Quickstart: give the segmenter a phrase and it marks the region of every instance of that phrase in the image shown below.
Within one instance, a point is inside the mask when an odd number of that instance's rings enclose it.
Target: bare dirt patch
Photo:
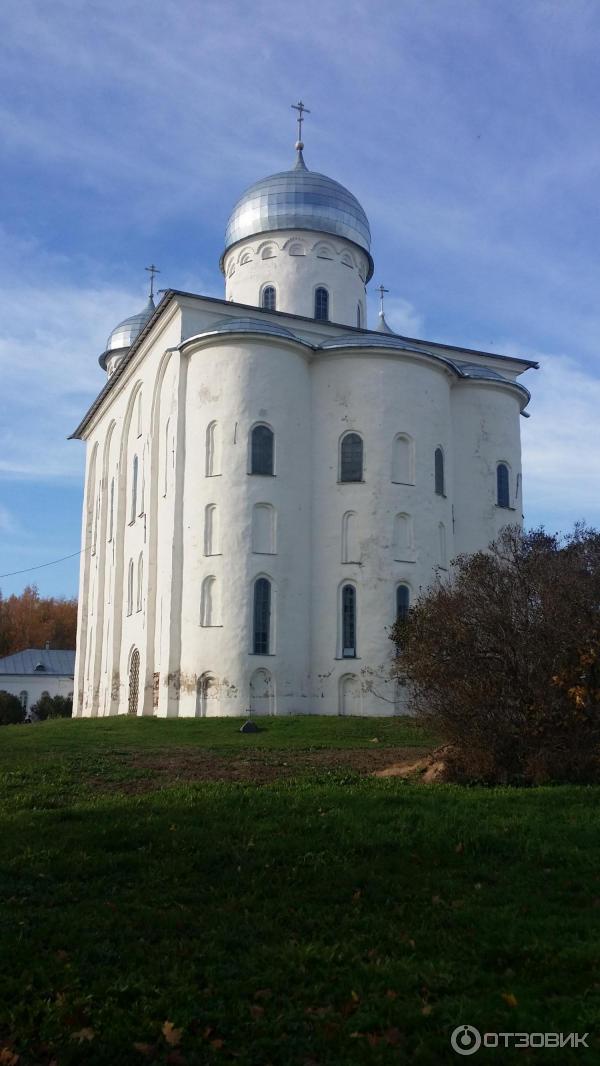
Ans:
[[[233,751],[227,754],[208,750],[171,749],[167,754],[146,753],[120,756],[116,764],[118,772],[111,780],[104,775],[88,777],[88,784],[100,791],[119,789],[129,794],[146,792],[185,782],[230,782],[260,784],[321,772],[346,770],[364,775],[387,776],[385,768],[415,767],[415,773],[428,753],[427,749],[412,747],[393,747],[389,748],[349,749],[323,749],[303,751],[281,751],[266,749],[253,749],[246,752]],[[132,775],[130,779],[125,776],[129,770]]]

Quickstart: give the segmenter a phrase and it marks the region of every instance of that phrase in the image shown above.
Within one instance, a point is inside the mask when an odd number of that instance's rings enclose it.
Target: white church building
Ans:
[[[387,325],[382,309],[376,329],[368,327],[366,288],[373,274],[368,218],[356,198],[339,182],[307,168],[299,140],[293,168],[257,181],[239,198],[229,218],[220,265],[226,282],[223,300],[172,290],[114,329],[100,358],[108,380],[72,436],[86,441],[87,455],[83,519],[74,715],[92,716],[125,713],[166,716],[273,714],[387,714],[403,708],[385,679],[395,651],[388,633],[395,619],[455,554],[485,548],[504,525],[522,522],[520,420],[530,396],[517,378],[535,364],[526,360],[396,335]]]

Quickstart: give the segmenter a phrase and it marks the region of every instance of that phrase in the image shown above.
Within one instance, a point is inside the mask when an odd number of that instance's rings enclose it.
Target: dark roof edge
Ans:
[[[105,384],[74,431],[66,439],[81,439],[82,433],[110,390],[121,376],[143,341],[169,304],[177,297],[187,298],[195,300],[200,299],[207,302],[222,305],[229,314],[232,309],[239,308],[292,320],[315,324],[315,318],[281,311],[271,311],[251,305],[244,304],[182,290],[167,289],[151,317],[133,343],[117,368]],[[538,362],[470,348],[395,334],[399,340],[422,347],[432,346],[449,351],[462,352],[510,362],[520,362],[527,368],[540,369]],[[380,332],[333,322],[328,322],[324,324],[355,334],[359,334],[381,336]]]

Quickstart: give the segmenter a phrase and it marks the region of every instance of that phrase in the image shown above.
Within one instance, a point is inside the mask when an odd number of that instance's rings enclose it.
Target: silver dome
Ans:
[[[231,246],[242,240],[260,233],[291,229],[297,229],[328,233],[350,240],[365,252],[369,260],[368,281],[373,273],[373,264],[370,252],[370,228],[365,212],[356,198],[343,186],[329,177],[307,169],[300,149],[296,164],[292,169],[269,176],[251,185],[237,202],[230,216],[226,230],[224,255]]]
[[[99,364],[106,370],[106,361],[111,352],[129,348],[147,323],[155,310],[154,300],[150,296],[147,303],[142,311],[129,317],[118,324],[111,332],[107,341],[105,351],[99,356]]]

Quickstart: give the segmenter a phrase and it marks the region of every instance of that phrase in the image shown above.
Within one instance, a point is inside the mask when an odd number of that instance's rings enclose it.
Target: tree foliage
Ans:
[[[0,690],[0,725],[17,724],[23,722],[25,713],[20,701],[17,697],[4,690]]]
[[[35,704],[31,708],[33,714],[41,721],[49,719],[62,718],[68,718],[72,716],[72,710],[73,702],[72,697],[67,697],[59,695],[52,697],[48,695],[42,695]]]
[[[55,598],[41,598],[35,585],[26,587],[20,596],[12,595],[6,599],[0,594],[0,656],[4,656],[29,648],[43,648],[48,641],[52,649],[67,650],[75,648],[76,635],[77,605],[76,599]]]
[[[438,582],[418,599],[406,620],[397,622],[392,634],[398,649],[394,670],[399,681],[409,684],[413,708],[419,718],[448,743],[447,771],[450,777],[501,782],[538,782],[548,780],[590,781],[600,778],[600,532],[579,526],[563,540],[540,529],[526,533],[508,526],[488,550],[456,558],[450,578]]]

